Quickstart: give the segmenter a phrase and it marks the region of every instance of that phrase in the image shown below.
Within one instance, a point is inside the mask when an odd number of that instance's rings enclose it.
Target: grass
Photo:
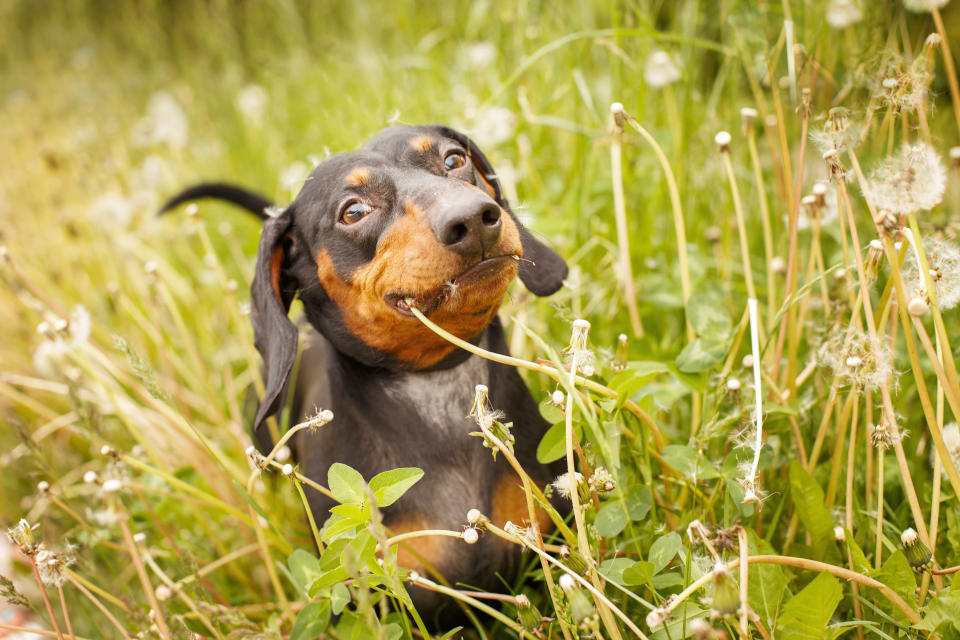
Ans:
[[[862,7],[862,21],[838,30],[824,22],[832,2],[385,3],[74,2],[55,5],[13,0],[0,6],[0,128],[2,237],[0,428],[0,518],[23,551],[0,590],[37,611],[31,623],[66,638],[203,637],[413,637],[431,632],[406,604],[410,589],[437,588],[475,612],[473,637],[714,637],[711,633],[750,637],[960,637],[951,567],[960,564],[960,439],[949,425],[960,410],[953,292],[960,183],[956,97],[944,71],[944,44],[927,36],[956,33],[957,9],[911,14],[897,1]],[[304,517],[302,485],[328,480],[303,477],[283,456],[247,458],[246,393],[261,384],[246,304],[258,234],[257,222],[225,206],[204,202],[196,215],[153,216],[158,205],[179,187],[201,179],[228,179],[289,201],[314,160],[357,145],[388,123],[444,122],[471,132],[497,169],[521,217],[572,265],[567,288],[541,301],[515,286],[502,309],[513,358],[553,426],[540,449],[580,470],[574,514],[550,537],[475,516],[471,524],[529,549],[526,576],[491,598],[400,571],[391,554],[371,565],[373,548],[394,546],[375,509],[343,511],[340,536]],[[369,498],[381,507],[418,476],[412,470],[367,480],[340,468],[329,488],[346,505]],[[884,176],[876,167],[918,141],[928,143],[946,172],[943,198],[929,159],[915,158],[919,171]],[[659,48],[669,53],[681,79],[659,88],[644,65]],[[486,443],[509,455],[508,432],[481,408],[478,425]],[[565,372],[563,351],[578,317],[591,323],[576,342],[573,372]],[[544,492],[518,468],[532,513]],[[351,602],[336,624],[324,622]],[[920,543],[900,541],[910,528]]]

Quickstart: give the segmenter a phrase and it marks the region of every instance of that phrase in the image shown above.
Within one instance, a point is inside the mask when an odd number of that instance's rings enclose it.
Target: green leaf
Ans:
[[[676,359],[676,367],[680,372],[689,373],[697,373],[710,370],[722,362],[726,354],[727,348],[727,341],[710,338],[696,338],[683,349]]]
[[[313,640],[326,630],[330,622],[331,606],[329,600],[324,599],[308,603],[298,614],[290,634],[290,640]]]
[[[960,632],[960,593],[942,592],[925,606],[923,620],[913,627],[917,629],[945,634],[951,626],[955,632]]]
[[[624,584],[624,579],[623,575],[625,570],[633,566],[635,562],[628,558],[612,558],[602,562],[599,568],[599,572],[607,579],[620,584]]]
[[[690,447],[685,445],[668,445],[663,449],[662,456],[669,465],[690,479],[703,480],[717,478],[719,474],[716,469],[708,460],[698,460],[698,453]]]
[[[818,574],[815,579],[786,603],[777,623],[777,632],[776,637],[788,640],[821,640],[825,637],[827,625],[842,597],[842,590],[838,580],[830,574],[824,572]]]
[[[565,422],[561,420],[550,427],[544,435],[539,444],[537,450],[537,459],[540,463],[546,464],[565,457]],[[582,440],[583,436],[583,431],[581,425],[575,422],[572,427],[578,438]]]
[[[676,555],[682,545],[682,541],[680,535],[676,532],[671,532],[659,538],[652,544],[648,554],[648,559],[654,566],[654,574],[659,573]]]
[[[748,602],[750,606],[761,618],[769,628],[773,628],[783,596],[789,582],[788,578],[782,568],[777,565],[756,563],[749,566],[748,583]],[[775,551],[770,544],[758,536],[751,530],[749,534],[749,549],[751,554],[775,554]]]
[[[622,580],[625,585],[642,585],[647,583],[653,576],[655,572],[655,567],[653,563],[648,561],[637,561],[631,566],[622,571]]]
[[[351,531],[360,525],[354,517],[333,513],[324,524],[321,530],[321,540],[325,542]]]
[[[611,537],[620,533],[626,526],[628,522],[628,517],[622,504],[618,501],[612,501],[600,507],[595,517],[594,524],[599,534],[604,537]]]
[[[823,491],[813,478],[797,460],[792,460],[789,473],[791,493],[798,517],[806,530],[810,533],[813,543],[813,559],[823,560],[835,564],[840,560],[833,534],[833,521],[830,513],[825,505]]]
[[[350,594],[344,583],[338,583],[333,587],[330,601],[331,605],[331,610],[334,615],[339,615],[351,600]]]
[[[328,471],[328,486],[335,499],[344,504],[361,504],[366,501],[365,483],[361,474],[347,465],[340,463],[334,463]]]
[[[406,467],[408,468],[400,468],[380,473],[372,478],[369,485],[375,496],[380,507],[385,507],[392,504],[423,477],[424,473],[420,468]]]
[[[296,549],[288,558],[288,567],[292,578],[295,584],[302,593],[306,593],[309,587],[323,572],[319,560],[314,554],[302,549]]]
[[[703,291],[699,291],[688,299],[686,311],[687,317],[698,336],[723,341],[729,336],[732,327],[732,323],[729,316],[722,305],[722,301],[718,295]]]
[[[350,577],[347,571],[341,566],[337,566],[318,577],[309,588],[308,594],[311,598],[314,597],[324,589],[338,583],[342,582]]]
[[[638,484],[630,487],[625,496],[628,517],[634,521],[639,521],[644,519],[651,508],[652,502],[652,494],[649,488]]]
[[[873,572],[871,576],[889,587],[904,599],[908,603],[915,600],[916,582],[915,575],[907,559],[902,550],[897,550],[884,563],[880,570]],[[864,588],[865,597],[872,598],[883,610],[891,615],[902,624],[910,624],[905,615],[877,590],[869,588]]]

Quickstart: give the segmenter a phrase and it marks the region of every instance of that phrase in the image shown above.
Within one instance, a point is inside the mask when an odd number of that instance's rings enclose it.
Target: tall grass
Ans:
[[[839,2],[415,3],[211,2],[65,3],[9,1],[0,8],[0,117],[2,246],[0,428],[0,517],[20,553],[0,591],[31,613],[26,626],[60,638],[414,637],[439,632],[412,608],[409,591],[437,589],[465,607],[476,637],[813,637],[960,637],[960,605],[949,570],[960,563],[960,457],[957,323],[960,103],[945,73],[957,9],[910,12],[898,2]],[[200,179],[230,179],[288,202],[313,163],[357,144],[389,123],[444,122],[468,131],[492,159],[521,218],[568,259],[572,273],[562,292],[538,302],[517,285],[502,310],[513,358],[553,427],[539,447],[544,459],[566,458],[569,473],[540,488],[516,465],[532,516],[528,523],[491,522],[487,513],[464,514],[464,530],[390,536],[374,507],[332,529],[304,516],[304,485],[382,506],[418,476],[412,470],[366,480],[339,466],[334,479],[304,477],[281,447],[268,458],[249,452],[247,391],[261,386],[246,302],[258,234],[257,222],[211,202],[158,220],[155,207],[178,187]],[[400,570],[390,550],[408,535],[446,535],[468,543],[483,532],[528,549],[525,574],[493,595]],[[511,459],[509,435],[480,391],[474,413],[483,442]],[[570,495],[574,514],[565,521],[554,511],[554,534],[531,527],[547,493]],[[860,19],[838,28],[839,10],[853,4]]]

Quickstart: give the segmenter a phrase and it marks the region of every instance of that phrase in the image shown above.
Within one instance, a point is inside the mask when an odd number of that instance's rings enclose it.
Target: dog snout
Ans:
[[[459,201],[444,208],[434,220],[434,231],[442,245],[453,252],[466,256],[485,256],[499,240],[502,226],[502,210],[495,202],[485,199],[470,199],[466,201]]]

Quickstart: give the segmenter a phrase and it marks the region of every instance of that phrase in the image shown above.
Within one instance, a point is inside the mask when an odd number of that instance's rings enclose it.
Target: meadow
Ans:
[[[942,0],[460,2],[160,1],[123,2],[6,0],[0,8],[0,314],[0,521],[11,541],[0,552],[0,593],[9,602],[0,630],[71,640],[110,638],[607,638],[960,638],[960,390],[957,304],[960,300],[960,98],[954,59],[960,48],[960,7]],[[200,180],[230,180],[289,203],[314,164],[392,124],[445,123],[468,132],[489,157],[524,223],[566,258],[572,270],[561,292],[539,300],[515,283],[501,310],[513,358],[551,425],[538,450],[542,460],[566,459],[569,472],[544,488],[523,484],[531,504],[556,491],[569,496],[573,512],[549,534],[472,513],[453,537],[499,536],[526,549],[524,574],[487,595],[397,568],[395,548],[366,495],[385,507],[416,479],[407,471],[373,480],[341,467],[328,478],[305,478],[282,446],[267,457],[250,452],[251,391],[263,390],[249,316],[249,294],[260,224],[242,211],[212,201],[159,218],[155,211],[177,189]],[[410,605],[412,589],[437,589],[461,605],[470,624],[438,630]],[[303,488],[314,483],[352,507],[334,528],[306,518]],[[475,442],[510,457],[509,430],[480,398]]]

